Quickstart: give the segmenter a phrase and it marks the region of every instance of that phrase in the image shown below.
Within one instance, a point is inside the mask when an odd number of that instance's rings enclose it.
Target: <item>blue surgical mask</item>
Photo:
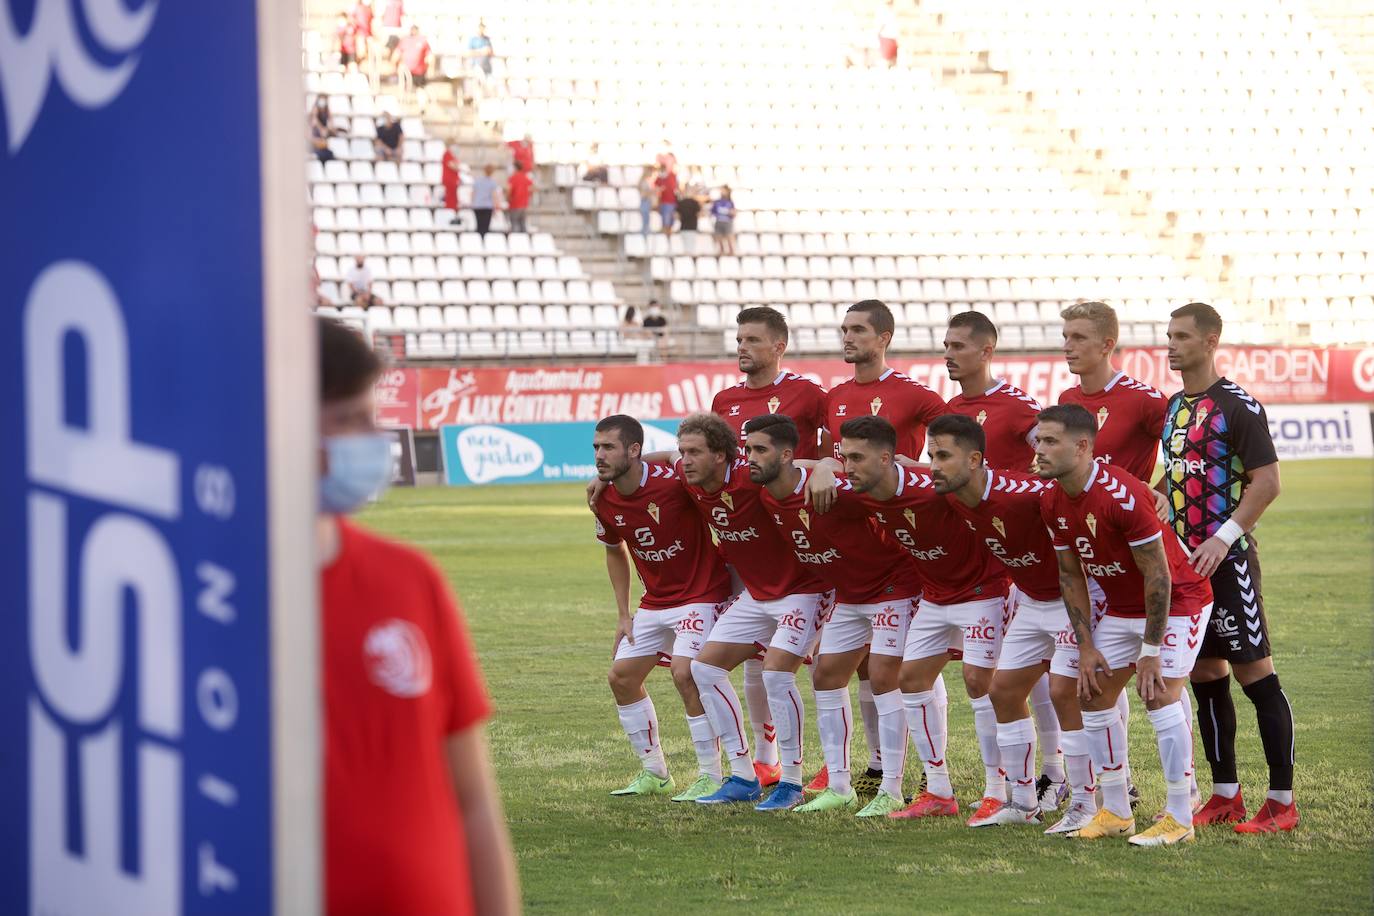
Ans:
[[[357,510],[369,499],[380,494],[390,483],[393,468],[392,441],[388,435],[374,433],[327,437],[323,439],[328,468],[320,484],[320,505],[322,510],[333,513],[347,513]]]

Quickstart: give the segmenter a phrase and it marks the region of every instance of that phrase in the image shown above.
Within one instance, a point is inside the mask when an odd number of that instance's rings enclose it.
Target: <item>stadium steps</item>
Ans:
[[[1353,2],[1349,0],[1309,0],[1308,5],[1315,18],[1331,33],[1367,91],[1374,95],[1374,8],[1367,2]]]

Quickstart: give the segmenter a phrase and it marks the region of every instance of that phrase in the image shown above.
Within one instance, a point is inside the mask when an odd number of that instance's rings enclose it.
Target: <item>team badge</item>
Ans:
[[[880,397],[875,397],[870,403],[870,407],[873,415],[876,416],[881,409],[883,402]]]
[[[911,528],[915,530],[915,512],[910,508],[908,508],[903,511],[903,515]]]
[[[720,496],[721,501],[731,510],[734,510],[733,500],[731,496],[728,492],[722,492]]]
[[[976,417],[976,421],[980,426],[984,424],[987,418],[987,414],[985,410],[980,410]]]
[[[1094,537],[1096,536],[1097,520],[1095,516],[1091,512],[1086,516],[1085,521],[1091,533]]]
[[[798,516],[805,528],[809,530],[810,525],[809,514],[803,509],[798,511]]]
[[[1103,427],[1109,416],[1108,407],[1102,406],[1097,413],[1097,423],[1099,430]]]
[[[776,413],[781,403],[779,397],[773,396],[767,403],[768,409],[770,413]]]
[[[1005,538],[1006,532],[1005,526],[1002,520],[995,516],[992,520],[993,527],[998,531],[1001,536]]]
[[[1194,428],[1201,428],[1205,422],[1209,412],[1207,407],[1204,406],[1199,408],[1194,421]]]
[[[660,520],[660,507],[654,502],[650,502],[647,507],[647,512],[657,524]]]

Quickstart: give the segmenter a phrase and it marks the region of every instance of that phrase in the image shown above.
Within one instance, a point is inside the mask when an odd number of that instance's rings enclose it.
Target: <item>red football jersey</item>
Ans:
[[[742,426],[752,418],[766,414],[780,414],[790,417],[797,426],[801,438],[795,456],[802,459],[814,459],[818,457],[819,431],[825,427],[826,405],[826,392],[822,387],[802,376],[782,370],[771,384],[763,388],[751,389],[743,382],[718,392],[712,403],[712,412],[722,417],[737,432],[742,452],[745,439]]]
[[[636,569],[645,589],[639,607],[657,611],[697,603],[721,603],[730,597],[730,576],[707,530],[673,467],[644,462],[640,485],[634,493],[625,497],[612,484],[601,494],[595,507],[597,539],[611,547],[627,539]]]
[[[924,455],[926,428],[932,420],[948,411],[941,397],[931,389],[890,368],[876,381],[863,383],[851,379],[837,385],[829,393],[827,411],[828,423],[837,458],[841,427],[846,420],[863,416],[876,415],[888,420],[896,428],[898,453],[918,461]]]
[[[749,480],[747,461],[740,459],[726,469],[726,479],[722,488],[714,493],[683,482],[683,486],[693,499],[697,509],[714,531],[724,558],[734,569],[752,596],[759,601],[771,601],[797,594],[823,593],[827,588],[811,569],[802,565],[793,554],[790,542],[784,540],[761,498],[762,487]],[[678,476],[682,474],[680,461],[675,469]]]
[[[1109,616],[1145,617],[1144,583],[1130,549],[1161,538],[1163,542],[1172,579],[1171,616],[1191,616],[1213,600],[1210,581],[1195,573],[1174,531],[1163,526],[1157,518],[1151,491],[1146,484],[1116,466],[1098,463],[1086,489],[1078,497],[1070,498],[1059,485],[1050,484],[1041,493],[1041,519],[1049,529],[1055,550],[1076,550],[1087,575],[1097,581],[1107,599]]]
[[[475,656],[459,611],[438,569],[420,552],[366,532],[340,518],[340,552],[321,572],[321,654],[324,703],[324,851],[325,909],[330,913],[435,912],[474,913],[463,820],[445,755],[446,739],[483,721],[490,709]],[[407,843],[404,853],[398,855],[397,842]]]
[[[827,513],[819,514],[805,503],[805,490],[810,472],[801,468],[801,478],[794,492],[783,500],[776,500],[765,488],[762,492],[763,503],[800,562],[810,567],[827,586],[835,589],[837,602],[849,604],[869,604],[915,597],[922,593],[919,573],[904,552],[882,534],[870,512],[845,480],[837,481],[837,502]]]
[[[1050,601],[1060,598],[1058,564],[1050,537],[1043,524],[1040,510],[1041,494],[1047,485],[1039,476],[989,469],[984,492],[977,506],[969,508],[952,494],[946,494],[950,506],[970,525],[987,548],[1005,566],[1012,581],[1024,594],[1037,601]]]
[[[1118,372],[1101,392],[1086,395],[1080,385],[1066,390],[1060,396],[1060,404],[1080,404],[1096,417],[1098,428],[1093,451],[1102,462],[1119,467],[1147,483],[1152,479],[1159,454],[1168,398],[1156,388]]]
[[[1042,408],[1036,400],[1003,380],[997,380],[993,386],[981,395],[969,398],[959,393],[949,400],[946,411],[973,417],[983,428],[986,439],[985,462],[990,468],[1023,472],[1033,472],[1034,448],[1031,435],[1038,423],[1038,415]]]
[[[943,495],[935,491],[932,479],[928,473],[899,467],[897,492],[891,500],[881,502],[866,496],[862,499],[882,528],[917,560],[924,586],[923,598],[935,604],[945,605],[1005,596],[1008,592],[1008,580],[1000,564],[984,546],[978,536],[951,508]]]

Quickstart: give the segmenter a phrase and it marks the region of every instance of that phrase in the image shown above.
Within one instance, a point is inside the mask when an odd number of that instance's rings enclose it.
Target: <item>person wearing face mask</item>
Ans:
[[[490,707],[463,619],[437,567],[419,551],[365,531],[345,518],[385,488],[392,471],[391,442],[375,425],[373,385],[383,365],[363,339],[337,320],[319,319],[321,473],[316,536],[321,573],[321,651],[324,704],[325,892],[328,913],[518,913],[519,889],[509,837],[488,757],[483,725]]]

